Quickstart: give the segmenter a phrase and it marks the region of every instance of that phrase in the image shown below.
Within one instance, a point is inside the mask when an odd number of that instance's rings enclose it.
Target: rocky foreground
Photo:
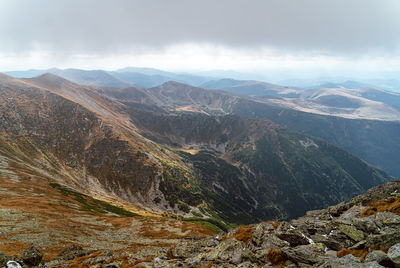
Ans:
[[[133,253],[122,250],[115,251],[109,250],[86,250],[79,246],[70,246],[64,249],[51,261],[43,261],[39,245],[34,245],[22,252],[20,257],[0,256],[0,265],[10,267],[30,267],[34,266],[45,267],[333,267],[400,267],[400,180],[370,189],[366,194],[356,197],[347,203],[343,203],[322,210],[310,211],[304,216],[290,222],[267,222],[246,226],[241,226],[227,233],[220,234],[214,237],[202,239],[195,237],[190,237],[183,239],[174,246],[146,247]]]

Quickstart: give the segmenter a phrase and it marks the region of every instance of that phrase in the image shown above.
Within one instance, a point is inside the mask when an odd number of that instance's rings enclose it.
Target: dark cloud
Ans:
[[[313,0],[205,0],[198,1],[188,0],[51,0],[0,0],[0,53],[22,53],[40,49],[62,53],[87,54],[112,53],[139,51],[143,49],[160,49],[171,45],[188,42],[217,44],[238,48],[256,49],[262,47],[268,47],[291,53],[302,51],[340,55],[358,55],[368,53],[397,53],[400,43],[400,2],[395,0],[337,0],[333,1]]]

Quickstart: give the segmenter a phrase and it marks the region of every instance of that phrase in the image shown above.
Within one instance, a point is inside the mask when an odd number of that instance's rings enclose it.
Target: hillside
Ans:
[[[303,133],[326,140],[330,143],[341,148],[397,177],[400,177],[400,161],[397,155],[400,150],[400,122],[377,120],[354,119],[311,113],[288,108],[279,104],[268,98],[242,96],[222,91],[202,89],[174,82],[168,82],[161,86],[145,90],[133,88],[121,88],[96,89],[100,93],[126,103],[128,105],[155,111],[187,111],[218,115],[232,114],[250,118],[266,118],[291,130]],[[343,104],[340,98],[339,102]]]
[[[2,133],[3,154],[7,153],[7,157],[29,161],[30,165],[52,174],[59,183],[86,194],[134,204],[137,208],[160,213],[164,212],[212,219],[220,229],[225,229],[232,223],[245,223],[269,219],[287,219],[295,217],[310,209],[320,208],[347,199],[391,178],[387,175],[343,151],[317,139],[283,129],[267,120],[246,119],[235,116],[218,116],[182,111],[178,107],[196,99],[199,103],[208,102],[203,110],[223,112],[220,105],[228,106],[226,99],[233,105],[238,98],[222,93],[186,88],[180,84],[172,83],[143,92],[145,101],[122,103],[97,94],[99,88],[81,86],[49,74],[37,78],[20,80],[5,76],[1,77]],[[220,94],[220,98],[214,98],[216,93]],[[113,88],[102,88],[105,92]]]

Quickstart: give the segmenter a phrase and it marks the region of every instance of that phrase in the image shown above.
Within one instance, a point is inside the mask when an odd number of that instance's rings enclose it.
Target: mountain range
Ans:
[[[230,224],[251,222],[270,219],[288,219],[302,215],[305,211],[337,203],[392,179],[389,175],[323,140],[282,127],[265,118],[249,118],[238,115],[245,112],[246,105],[258,104],[267,107],[265,103],[258,102],[227,92],[201,89],[176,82],[168,82],[153,88],[87,86],[74,83],[52,74],[45,74],[38,77],[26,79],[18,79],[3,75],[0,80],[2,113],[0,123],[2,131],[1,154],[9,165],[27,166],[51,177],[58,183],[85,194],[135,204],[137,208],[161,213],[166,212],[211,219],[223,230]]]

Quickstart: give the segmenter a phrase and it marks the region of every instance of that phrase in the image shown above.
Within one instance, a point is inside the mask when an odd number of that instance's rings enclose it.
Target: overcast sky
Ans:
[[[239,70],[302,69],[335,70],[340,69],[364,71],[377,70],[400,71],[400,1],[394,0],[242,0],[85,0],[0,0],[0,71],[31,68],[66,67],[93,69],[114,69],[126,66],[142,66],[176,70],[232,69]]]

